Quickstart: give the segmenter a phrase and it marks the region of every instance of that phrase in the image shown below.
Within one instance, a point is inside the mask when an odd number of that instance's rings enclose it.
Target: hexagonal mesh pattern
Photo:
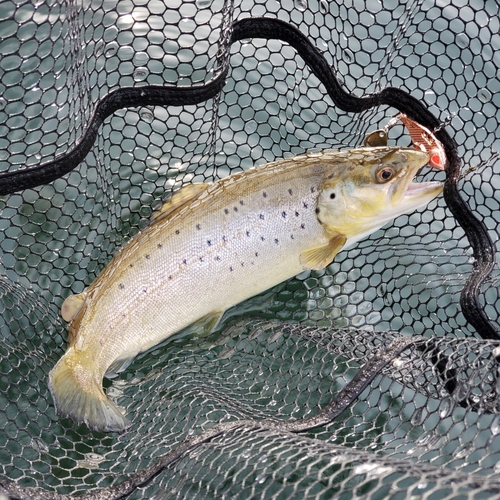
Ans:
[[[45,185],[0,197],[0,332],[2,336],[0,374],[0,493],[15,498],[54,498],[87,492],[94,498],[302,498],[491,498],[500,491],[499,459],[498,342],[478,340],[459,308],[460,294],[475,265],[470,242],[441,197],[413,215],[403,216],[337,257],[326,270],[307,272],[228,311],[219,332],[203,339],[181,334],[139,357],[119,378],[105,382],[107,394],[123,408],[133,426],[121,435],[95,432],[56,415],[48,386],[48,373],[66,349],[66,330],[59,311],[64,298],[89,286],[120,246],[148,225],[152,213],[169,193],[191,182],[208,182],[251,167],[312,149],[349,148],[361,145],[366,132],[385,126],[398,111],[385,105],[362,113],[346,113],[335,105],[305,59],[283,41],[252,38],[230,43],[233,21],[260,16],[279,19],[299,29],[322,54],[345,89],[359,98],[390,86],[402,89],[426,104],[457,143],[464,165],[459,191],[498,247],[500,143],[500,13],[495,2],[363,0],[350,2],[296,1],[151,0],[18,2],[3,0],[0,6],[0,172],[15,172],[53,160],[83,141],[99,102],[116,89],[151,85],[201,88],[229,69],[221,94],[193,105],[126,107],[105,119],[85,160],[69,173]],[[373,353],[404,335],[425,337],[386,362],[332,422],[296,434],[274,424],[315,416],[348,385]],[[500,323],[497,266],[479,291],[479,299],[492,325]],[[201,440],[159,469],[159,475],[138,477],[191,439],[218,425],[239,420],[247,423]],[[409,139],[400,125],[390,130],[390,144],[409,145]],[[420,179],[444,179],[444,173],[425,172]]]

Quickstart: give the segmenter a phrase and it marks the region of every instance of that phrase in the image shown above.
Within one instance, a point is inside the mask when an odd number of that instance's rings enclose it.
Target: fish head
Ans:
[[[429,162],[429,156],[426,152],[412,148],[390,147],[359,148],[348,151],[339,165],[332,164],[332,170],[325,177],[318,197],[316,211],[318,219],[329,232],[341,234],[350,239],[357,240],[379,228],[389,221],[402,214],[409,213],[427,204],[443,191],[443,182],[413,182],[418,171]]]

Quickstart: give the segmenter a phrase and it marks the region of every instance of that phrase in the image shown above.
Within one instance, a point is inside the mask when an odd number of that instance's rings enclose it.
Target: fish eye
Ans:
[[[394,174],[394,170],[392,168],[388,167],[384,167],[377,172],[376,177],[377,181],[381,183],[387,182],[388,181],[392,178]]]

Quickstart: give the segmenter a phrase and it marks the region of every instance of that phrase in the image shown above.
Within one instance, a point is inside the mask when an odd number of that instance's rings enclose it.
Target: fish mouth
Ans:
[[[443,191],[444,183],[439,181],[418,182],[414,182],[415,178],[425,166],[435,168],[430,162],[430,155],[420,150],[414,150],[406,153],[409,168],[394,187],[392,198],[393,205],[402,205],[408,210],[412,210],[420,207],[428,203]]]
[[[429,156],[427,155],[427,162],[423,165],[415,166],[409,174],[406,183],[405,181],[406,186],[401,186],[402,188],[403,196],[402,203],[412,208],[418,208],[428,203],[442,192],[444,187],[444,183],[440,181],[414,182],[415,176],[427,165],[432,168],[436,168],[431,165]]]
[[[431,181],[427,182],[410,182],[407,188],[405,193],[405,197],[418,196],[424,195],[430,192],[436,191],[436,195],[440,193],[443,189],[444,183],[439,181]]]
[[[433,199],[442,193],[444,186],[444,182],[434,181],[428,182],[410,182],[405,192],[403,202],[406,205],[416,209],[427,204]]]

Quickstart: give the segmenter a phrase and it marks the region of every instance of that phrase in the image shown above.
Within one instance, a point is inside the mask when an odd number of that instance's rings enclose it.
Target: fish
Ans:
[[[123,432],[131,423],[116,404],[107,397],[103,389],[103,377],[112,377],[124,370],[139,353],[146,351],[189,325],[200,333],[213,331],[227,309],[306,270],[318,270],[327,267],[339,252],[375,231],[396,217],[423,207],[442,192],[442,182],[413,182],[415,175],[429,160],[428,154],[415,148],[392,147],[370,147],[342,151],[328,150],[318,153],[308,153],[256,167],[207,184],[189,184],[174,193],[155,214],[150,225],[133,237],[119,250],[87,289],[65,299],[61,309],[62,318],[69,323],[67,350],[49,373],[49,386],[58,414],[97,431]]]

